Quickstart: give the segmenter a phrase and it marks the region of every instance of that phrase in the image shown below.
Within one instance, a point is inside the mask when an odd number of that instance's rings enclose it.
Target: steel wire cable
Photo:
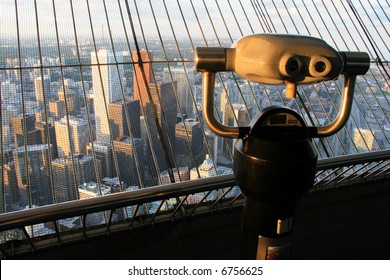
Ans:
[[[92,20],[89,0],[86,0],[87,7],[88,11],[88,16],[93,42],[93,46],[95,58],[97,62],[98,74],[99,75],[100,87],[103,99],[102,98],[104,105],[104,112],[107,119],[107,122],[109,122],[108,113],[107,99],[106,96],[108,94],[105,90],[104,86],[102,73],[101,66],[98,54],[98,49],[97,47],[95,33]],[[111,145],[112,151],[111,151],[114,163],[115,170],[117,175],[118,175],[119,183],[120,190],[123,191],[123,188],[119,166],[118,163],[117,156],[114,150],[114,146],[112,136],[113,135],[111,126],[109,125],[108,124],[109,134],[110,132],[109,139],[109,144]],[[98,189],[100,194],[101,194],[101,185],[98,185]]]
[[[155,12],[152,5],[151,1],[149,1],[155,24],[158,35],[163,51],[164,55],[166,59],[166,63],[168,68],[169,76],[173,89],[173,93],[175,97],[176,105],[179,110],[181,116],[183,116],[183,111],[180,104],[178,95],[177,88],[175,85],[175,81],[174,81],[170,67],[170,65],[165,47],[165,45],[162,38],[159,26],[156,19]],[[175,167],[178,172],[178,177],[181,182],[181,178],[178,165],[177,162],[175,152],[173,148],[175,144],[174,142],[172,146],[172,142],[176,139],[171,139],[168,136],[170,148],[172,152]],[[187,127],[184,121],[183,119],[183,121],[185,130],[187,138],[187,143],[189,143],[189,139],[188,134]],[[193,152],[192,148],[190,146],[190,150],[192,154],[194,160]],[[160,102],[160,105],[162,108],[162,104]],[[175,40],[176,42],[176,38],[174,35]],[[162,113],[163,111],[161,107],[161,109]],[[170,171],[173,173],[173,170]],[[168,130],[167,133],[168,135]]]
[[[177,51],[178,51],[179,56],[182,63],[182,67],[184,71],[187,84],[190,90],[190,95],[191,93],[192,100],[194,107],[196,107],[196,103],[193,95],[193,91],[191,85],[185,65],[183,57],[179,47],[178,42],[169,13],[165,0],[163,0],[164,7],[174,39]],[[182,117],[182,119],[189,149],[191,153],[191,157],[197,172],[199,178],[201,176],[198,168],[198,164],[196,160],[195,153],[192,146],[189,135],[186,123]],[[180,114],[183,116],[182,108],[181,107],[180,102],[177,102],[178,106],[179,106]],[[168,68],[169,70],[171,82],[173,83],[173,77],[170,68]],[[182,180],[179,170],[178,168],[177,170],[180,181]],[[174,94],[178,95],[177,90],[176,88],[176,93]],[[177,99],[178,101],[178,96]]]
[[[43,93],[44,114],[45,122],[44,132],[46,136],[48,148],[48,153],[49,159],[47,163],[48,165],[48,174],[50,182],[50,186],[52,194],[52,203],[57,203],[53,177],[52,160],[51,162],[52,157],[53,159],[51,146],[52,141],[50,133],[50,129],[48,119],[47,104],[46,95]],[[39,58],[41,62],[40,68],[41,80],[42,92],[45,93],[45,87],[43,69],[42,63],[43,59],[42,54],[40,34],[38,19],[38,13],[37,4],[36,0],[34,0],[34,10],[35,20],[37,35],[38,50],[39,54]]]
[[[104,10],[107,24],[109,33],[110,42],[115,62],[115,66],[119,81],[121,97],[122,99],[122,103],[125,107],[126,103],[126,99],[124,94],[124,90],[122,78],[120,74],[119,65],[117,57],[111,29],[107,11],[106,1],[103,0]],[[129,134],[132,144],[132,153],[134,156],[134,162],[136,166],[136,169],[138,180],[137,180],[140,188],[143,188],[143,177],[142,179],[139,163],[139,158],[135,140],[134,141],[133,132],[130,120],[129,113],[126,107],[124,111]],[[115,153],[115,147],[113,144],[113,153]],[[123,185],[120,190],[123,191]],[[120,6],[119,0],[117,5]],[[131,171],[133,170],[129,170],[129,172]],[[121,182],[120,185],[121,187]]]
[[[158,113],[156,110],[156,105],[151,93],[151,90],[146,78],[146,74],[143,65],[144,63],[141,56],[140,51],[139,43],[136,34],[134,24],[131,14],[130,8],[127,0],[125,1],[126,7],[133,35],[133,39],[135,44],[137,59],[138,66],[140,70],[143,82],[146,89],[147,97],[150,103],[150,107],[152,112],[154,123],[156,126],[158,137],[159,137],[161,146],[162,146],[163,158],[168,167],[168,172],[171,182],[174,182],[174,175],[172,172],[171,164],[167,152],[166,145],[161,126],[158,119]],[[141,30],[142,37],[143,37],[148,58],[148,63],[152,65],[152,61],[150,60],[149,53],[141,20],[140,15],[136,1],[134,1],[134,5],[140,26]],[[157,172],[156,176],[160,178],[161,172],[162,172],[160,164],[158,161],[156,154],[153,154],[155,167]],[[156,86],[157,96],[159,101],[158,87],[156,83],[155,75],[152,67],[151,67],[155,88]],[[148,121],[148,115],[147,112],[144,116],[147,123]],[[150,146],[154,146],[154,142],[151,138]],[[161,119],[165,121],[165,117]],[[167,128],[167,126],[164,127]],[[150,134],[150,128],[149,131]]]
[[[191,45],[193,51],[195,51],[195,47],[191,36],[189,30],[188,25],[185,19],[182,8],[180,4],[179,0],[177,0],[177,4],[184,24],[185,25],[186,33],[190,41]],[[203,118],[196,105],[196,99],[195,94],[192,88],[190,88],[191,94],[192,99],[194,107],[195,107],[196,115],[201,123]],[[202,129],[202,134],[203,140],[207,150],[207,152],[210,156],[211,152],[211,151],[209,143],[208,144],[206,133],[203,125],[200,125],[201,131]],[[196,171],[199,178],[201,177],[198,166],[196,166]],[[187,71],[185,71],[186,75],[187,83],[189,83],[189,80]],[[209,158],[212,160],[213,165],[215,165],[214,157]],[[184,66],[184,60],[183,62],[183,68]]]
[[[149,117],[144,106],[141,105],[146,101],[142,95],[139,96],[140,102],[140,109],[145,119],[146,134],[149,146],[150,146],[150,151],[152,158],[154,166],[155,167],[157,171],[156,178],[160,178],[160,171],[156,151],[157,148],[154,147],[155,144],[152,138],[150,126],[148,119]],[[136,71],[135,64],[134,62],[131,63],[133,70],[135,79],[138,90],[139,91],[141,91],[140,86],[140,80],[143,79],[142,81],[146,81],[144,78],[140,77],[138,71]],[[129,6],[127,1],[125,1],[126,11],[128,16],[128,20],[132,23],[132,18],[130,12]],[[130,43],[126,29],[127,28],[124,28],[126,37],[127,46],[131,53],[133,52]],[[123,13],[122,12],[121,17],[123,26],[124,26],[124,22]],[[136,36],[134,32],[132,37]],[[131,29],[133,33],[135,30]],[[147,63],[152,63],[150,62],[144,62]],[[141,62],[142,66],[143,68],[143,64]],[[137,44],[137,40],[135,43]],[[142,77],[142,73],[141,71],[141,75]]]
[[[198,26],[201,31],[202,37],[206,45],[207,47],[208,45],[207,40],[204,34],[204,32],[198,16],[192,0],[190,0],[191,6],[196,18]],[[218,110],[217,109],[216,105],[214,103],[214,112],[217,116],[220,123],[221,122],[222,124],[222,119]],[[220,73],[217,74],[219,75],[217,75],[222,85],[223,83],[223,81]],[[223,140],[228,147],[230,147],[230,143],[226,140],[228,139],[223,139]],[[216,174],[217,174],[216,164],[212,164],[214,169]],[[227,149],[229,150],[230,157],[232,158],[231,148]],[[210,22],[210,18],[209,16],[209,20]],[[205,5],[204,1],[203,4]],[[220,46],[220,41],[219,44]],[[214,163],[214,161],[212,162]]]
[[[338,29],[334,19],[333,18],[328,8],[325,4],[323,0],[321,0],[326,11],[330,18],[333,25],[337,31],[341,39],[344,44],[345,48],[349,51],[350,49],[344,38],[340,32],[339,27]],[[360,129],[358,129],[358,132],[363,140],[365,144],[367,149],[369,149],[369,146],[366,141]],[[357,107],[360,113],[363,114],[358,102],[355,102],[355,107]],[[351,115],[351,121],[353,122],[356,127],[358,127],[358,126],[353,115]],[[366,120],[365,122],[368,127],[370,127],[370,126]],[[373,136],[376,143],[377,141],[374,134]],[[340,17],[341,21],[342,19],[343,24],[345,24],[342,18]],[[359,85],[356,87],[360,89]],[[355,45],[357,44],[354,41]]]
[[[100,172],[98,167],[93,138],[93,133],[91,121],[91,117],[88,109],[87,92],[86,94],[85,82],[83,72],[83,68],[81,63],[80,48],[78,41],[78,37],[75,19],[73,0],[70,0],[70,4],[72,17],[74,37],[75,41],[76,50],[80,73],[80,78],[82,85],[82,90],[84,102],[86,105],[86,116],[88,127],[88,131],[89,141],[91,145],[91,149],[93,161],[95,176],[96,181],[99,185],[101,184],[100,179]]]
[[[15,5],[16,28],[17,36],[18,56],[19,70],[21,86],[21,93],[22,119],[23,124],[25,133],[23,138],[24,144],[24,159],[23,157],[25,167],[26,175],[26,185],[25,185],[28,198],[28,204],[29,208],[32,208],[32,199],[30,187],[31,187],[30,180],[30,176],[28,157],[28,151],[27,147],[28,143],[27,134],[27,122],[26,118],[25,99],[23,73],[22,63],[21,46],[20,28],[19,21],[19,14],[17,0],[14,1]]]

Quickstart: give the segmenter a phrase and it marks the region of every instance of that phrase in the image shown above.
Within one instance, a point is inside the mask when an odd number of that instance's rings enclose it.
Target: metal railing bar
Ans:
[[[213,190],[208,190],[207,194],[205,194],[202,198],[195,206],[192,210],[190,214],[190,215],[194,215],[193,214],[197,208],[201,205],[203,201],[205,201],[208,196],[210,195]]]
[[[241,193],[239,194],[232,199],[229,204],[229,208],[230,206],[231,208],[235,201],[237,201],[242,195],[243,197],[243,193]]]
[[[134,221],[135,221],[135,217],[136,217],[140,207],[140,204],[137,204],[134,212],[132,216],[131,221],[129,227],[131,229],[132,229]],[[127,214],[127,211],[126,212]]]
[[[4,249],[0,247],[0,252],[7,258],[11,257],[10,256]]]
[[[30,236],[25,227],[23,227],[21,228],[27,239],[31,247],[32,251],[36,251],[36,249],[34,245]],[[32,231],[33,229],[33,225],[31,225]]]
[[[358,172],[364,169],[363,174],[366,172],[366,167],[371,163],[366,163],[364,164],[359,168],[352,173],[344,177],[339,181],[338,182],[338,183],[342,183],[343,181],[347,181],[352,182],[356,178],[360,176],[361,176],[362,173],[359,173]],[[357,175],[354,174],[357,174],[357,172],[359,174]],[[350,179],[351,178],[353,179]]]
[[[390,150],[383,150],[379,151],[376,151],[357,154],[341,156],[338,156],[330,158],[322,159],[318,160],[317,170],[321,170],[332,169],[346,166],[362,164],[368,162],[376,162],[382,160],[390,160]]]
[[[162,199],[156,211],[153,215],[152,220],[151,218],[151,223],[153,223],[157,215],[160,211],[163,205],[166,201],[165,198],[163,201]]]
[[[87,214],[85,214],[82,216],[83,232],[83,237],[86,241],[87,238],[86,231],[86,222]]]
[[[227,192],[225,192],[212,204],[211,209],[212,209],[216,206],[214,205],[218,205],[222,199],[224,199],[227,194],[235,187],[233,186],[231,186],[228,190],[225,191]]]
[[[49,220],[54,220],[96,212],[103,211],[108,209],[117,208],[149,202],[198,192],[207,191],[215,185],[222,186],[230,186],[236,183],[232,174],[230,174],[188,181],[146,188],[128,192],[110,194],[89,199],[69,201],[53,205],[48,205],[36,208],[30,209],[31,211],[24,210],[7,213],[0,215],[0,231],[27,225],[34,223],[38,223]]]
[[[349,166],[348,168],[344,170],[339,173],[337,173],[341,170],[337,169],[336,172],[337,170],[335,177],[334,177],[325,183],[320,186],[323,188],[324,188],[324,187],[329,185],[334,182],[334,181],[337,181],[337,183],[337,184],[341,181],[338,181],[336,180],[339,180],[337,179],[341,177],[346,173],[350,171],[350,170],[354,168],[354,166]]]
[[[55,220],[53,221],[51,222],[53,222],[56,235],[57,239],[59,244],[61,245],[62,243],[59,230],[58,227],[57,221]]]
[[[111,228],[113,214],[115,210],[116,209],[111,209],[110,212],[109,219],[107,225],[107,233],[111,232],[110,231],[110,226]]]
[[[386,169],[384,169],[377,173],[374,179],[374,180],[378,177],[384,173],[386,173],[386,172],[389,173],[390,168],[390,164],[389,164]],[[387,178],[387,174],[388,175],[387,173],[385,176],[385,178]]]
[[[169,220],[172,221],[173,221],[177,212],[181,209],[182,209],[182,205],[184,204],[185,200],[182,200],[175,208],[175,209],[171,215]]]
[[[367,177],[374,176],[374,174],[380,170],[380,166],[386,161],[378,161],[378,162],[372,165],[373,166],[368,166],[368,168],[365,172],[361,174],[362,179],[365,180]]]
[[[323,172],[319,173],[322,175],[323,173],[327,173],[324,177],[314,183],[314,186],[321,185],[322,182],[326,180],[333,175],[339,171],[339,168],[335,168],[337,169],[333,169],[330,173],[329,171],[331,170],[323,170]],[[330,179],[331,182],[334,179]],[[320,175],[318,174],[317,174],[316,177]],[[337,177],[336,175],[335,177]]]
[[[153,201],[202,192],[210,191],[214,186],[218,186],[218,188],[229,187],[237,185],[232,174],[218,176],[198,179],[159,186],[150,187],[129,192],[125,192],[96,197],[92,199],[70,201],[52,205],[43,206],[36,208],[0,214],[0,231],[26,226],[52,220],[56,220],[74,216],[85,215],[89,213],[103,211],[109,209],[125,207],[131,205],[135,205]],[[375,162],[382,160],[390,160],[390,150],[384,150],[352,155],[335,157],[327,159],[319,159],[317,167],[318,170],[331,169],[347,166],[362,164],[370,161]],[[85,228],[85,216],[83,223]],[[136,212],[133,216],[135,218]]]

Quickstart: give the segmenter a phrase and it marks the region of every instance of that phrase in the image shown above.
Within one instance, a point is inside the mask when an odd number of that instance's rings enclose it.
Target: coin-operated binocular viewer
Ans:
[[[195,68],[202,73],[203,109],[204,119],[211,130],[221,137],[237,139],[234,149],[233,169],[236,181],[245,195],[245,201],[243,221],[243,236],[242,259],[286,259],[290,257],[294,217],[297,201],[313,186],[317,165],[317,155],[312,143],[312,138],[326,137],[334,134],[340,130],[348,120],[353,100],[354,87],[357,75],[363,75],[369,70],[370,60],[368,54],[363,52],[338,52],[321,39],[305,36],[269,34],[256,34],[239,39],[231,48],[213,47],[200,47],[196,49],[195,60]],[[313,83],[335,79],[341,74],[344,75],[344,85],[338,114],[332,122],[325,126],[308,126],[298,113],[288,108],[280,106],[273,106],[263,109],[251,122],[248,127],[229,127],[218,122],[214,114],[214,86],[216,72],[233,71],[238,75],[250,81],[267,84],[286,84],[286,97],[295,98],[298,84]]]

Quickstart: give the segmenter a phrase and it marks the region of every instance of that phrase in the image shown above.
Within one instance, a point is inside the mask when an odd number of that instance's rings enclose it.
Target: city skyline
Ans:
[[[306,7],[301,2],[275,4],[291,9],[277,12],[270,1],[265,2],[270,8],[261,16],[255,10],[245,16],[245,8],[237,3],[235,14],[228,5],[218,6],[223,1],[216,1],[205,10],[202,2],[193,3],[198,16],[198,21],[190,6],[183,11],[186,20],[182,21],[177,4],[191,4],[190,1],[167,2],[137,3],[141,18],[132,13],[136,37],[132,36],[129,18],[125,18],[126,38],[120,16],[129,16],[121,1],[122,14],[117,3],[107,5],[110,30],[108,26],[103,2],[84,1],[76,8],[76,1],[56,3],[56,18],[51,5],[43,6],[43,0],[22,5],[18,2],[18,31],[16,27],[15,2],[7,1],[0,13],[10,12],[0,20],[1,24],[8,20],[15,25],[10,27],[8,22],[0,26],[0,38],[8,38],[0,42],[1,147],[3,155],[3,210],[12,211],[28,206],[41,205],[81,198],[78,193],[79,188],[97,189],[115,181],[107,193],[154,186],[187,178],[194,179],[203,176],[202,168],[214,177],[221,170],[228,170],[232,165],[233,140],[226,140],[212,134],[202,118],[202,77],[193,67],[194,48],[198,46],[230,46],[236,38],[258,31],[264,32],[297,33],[320,37],[341,50],[369,50],[372,59],[388,58],[388,49],[380,45],[382,41],[377,39],[381,53],[376,54],[355,25],[351,30],[347,39],[321,24],[309,30],[297,11],[307,9],[321,23],[328,16],[329,26],[342,23],[340,19],[333,23],[330,17],[332,6]],[[342,85],[342,78],[322,84],[299,86],[299,99],[285,99],[284,85],[272,86],[250,83],[231,73],[219,73],[215,85],[215,114],[220,122],[230,126],[246,126],[259,110],[274,105],[287,106],[300,113],[308,124],[325,125],[336,115]],[[373,62],[370,71],[365,77],[357,77],[354,105],[348,125],[338,135],[322,141],[314,140],[320,158],[390,148],[389,102],[390,86],[380,65]],[[137,42],[143,64],[139,63],[134,40]],[[92,15],[94,38],[91,30],[88,15]],[[74,4],[75,20],[70,12],[70,4]],[[172,28],[167,18],[168,14],[172,16]],[[151,8],[157,13],[155,23]],[[134,3],[129,3],[133,13],[135,8]],[[86,11],[88,2],[92,12]],[[73,29],[73,22],[77,32],[77,37]]]

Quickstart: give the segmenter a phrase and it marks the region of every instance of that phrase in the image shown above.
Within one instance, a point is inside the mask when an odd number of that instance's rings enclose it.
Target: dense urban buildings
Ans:
[[[163,56],[160,47],[136,50],[120,49],[115,50],[103,44],[96,49],[86,42],[81,53],[87,66],[56,68],[59,56],[47,54],[41,59],[51,68],[41,70],[34,68],[41,62],[36,56],[27,54],[23,66],[27,67],[22,73],[13,69],[17,64],[17,53],[3,57],[0,63],[9,70],[0,72],[2,123],[1,143],[3,157],[2,176],[3,198],[1,208],[6,212],[31,207],[171,183],[231,172],[234,141],[219,138],[209,130],[202,117],[201,95],[202,75],[193,70],[193,63],[160,63]],[[273,105],[287,106],[300,112],[307,122],[324,125],[334,118],[343,85],[341,80],[333,81],[326,84],[307,85],[299,87],[302,93],[300,101],[285,99],[283,87],[250,84],[240,78],[224,73],[215,82],[215,116],[221,123],[230,126],[247,126],[253,117],[263,108]],[[315,139],[320,156],[324,157],[385,148],[389,148],[390,130],[388,121],[390,108],[384,101],[381,109],[370,106],[376,102],[381,102],[389,93],[389,87],[382,80],[378,69],[372,68],[373,75],[357,79],[356,102],[351,114],[353,119],[344,130],[320,143]],[[77,54],[75,50],[61,57],[64,64],[74,61]],[[114,213],[119,219],[131,214],[133,208]],[[181,43],[189,48],[183,50],[189,57],[193,55],[191,46],[185,42]],[[186,203],[195,203],[201,199],[191,195]],[[152,205],[139,211],[152,212],[158,206]],[[91,225],[104,221],[104,213],[94,220]],[[221,194],[213,193],[208,199],[214,198]],[[367,86],[366,80],[377,80]],[[169,202],[164,208],[168,209],[173,202]],[[309,110],[302,110],[302,104]]]

